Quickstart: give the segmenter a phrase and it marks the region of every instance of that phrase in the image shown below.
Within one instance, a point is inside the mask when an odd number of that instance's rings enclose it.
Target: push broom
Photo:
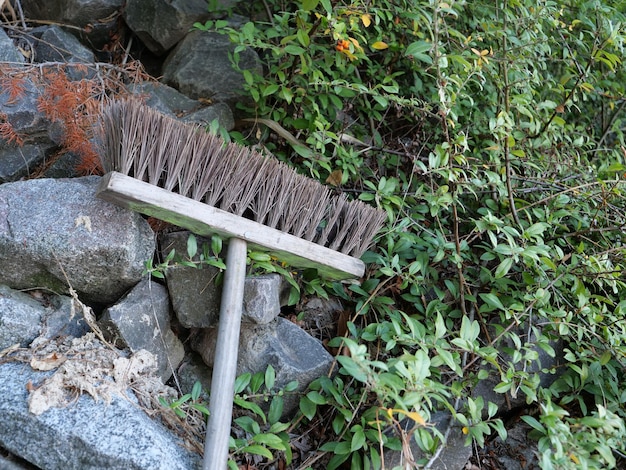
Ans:
[[[365,267],[360,257],[384,222],[385,213],[358,201],[351,201],[317,182],[295,172],[286,165],[247,147],[229,143],[197,126],[188,125],[159,113],[135,100],[112,102],[103,110],[101,122],[101,159],[105,173],[97,192],[100,198],[187,229],[201,237],[216,234],[229,239],[221,303],[202,470],[223,470],[227,463],[247,255],[247,247],[263,251],[295,268],[316,268],[320,276],[337,280],[362,277]]]

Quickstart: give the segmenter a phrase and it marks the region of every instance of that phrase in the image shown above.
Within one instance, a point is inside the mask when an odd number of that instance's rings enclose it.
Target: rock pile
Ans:
[[[127,91],[141,96],[148,105],[184,121],[206,124],[217,122],[224,130],[233,128],[233,110],[241,93],[242,75],[232,69],[229,56],[233,48],[225,36],[188,33],[192,23],[210,18],[206,2],[132,1],[92,1],[35,2],[23,0],[20,5],[29,25],[40,21],[51,25],[28,28],[8,24],[0,30],[0,72],[5,84],[19,77],[19,90],[0,87],[0,122],[13,131],[0,139],[0,207],[0,355],[0,446],[34,465],[47,469],[189,469],[200,467],[200,455],[185,448],[182,441],[158,419],[150,419],[144,410],[158,409],[153,400],[188,392],[196,380],[209,387],[220,290],[216,284],[217,270],[172,266],[162,284],[144,274],[144,263],[175,248],[184,254],[188,233],[173,232],[157,237],[144,217],[95,198],[98,176],[80,177],[76,167],[80,152],[57,153],[66,143],[67,123],[56,121],[41,110],[42,87],[27,71],[62,70],[70,84],[100,76],[100,60],[107,58],[106,49],[116,35],[132,36],[137,49],[144,47],[161,58],[163,80],[134,80]],[[247,278],[238,372],[260,372],[271,364],[276,372],[278,387],[296,379],[302,391],[309,381],[328,371],[333,359],[319,342],[293,323],[279,317],[284,300],[283,283],[278,275]],[[248,67],[260,69],[258,58],[252,50],[245,53]],[[179,392],[163,383],[180,384]],[[286,413],[297,404],[287,403]]]

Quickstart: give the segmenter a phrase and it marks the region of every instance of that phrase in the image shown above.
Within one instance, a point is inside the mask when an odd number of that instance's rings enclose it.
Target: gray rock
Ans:
[[[17,99],[6,90],[0,90],[0,110],[6,115],[6,119],[12,126],[14,130],[22,136],[27,143],[32,143],[37,137],[42,135],[47,136],[49,132],[50,123],[42,114],[38,109],[38,104],[37,100],[40,94],[39,88],[28,78],[20,80],[20,85],[23,90],[22,95]],[[0,146],[4,142],[0,139]]]
[[[15,145],[8,145],[3,148],[0,146],[0,183],[16,181],[28,176],[40,164],[45,160],[47,152],[55,146],[51,145],[43,145],[25,144],[21,146]]]
[[[70,336],[78,338],[90,331],[90,328],[86,322],[83,315],[73,303],[73,298],[61,295],[56,295],[46,298],[44,293],[43,301],[47,303],[48,310],[53,309],[45,314],[45,321],[41,335],[45,338],[53,338],[56,336]]]
[[[21,133],[28,134],[47,132],[49,123],[38,110],[37,105],[37,98],[39,95],[39,91],[35,85],[29,80],[21,80],[20,84],[24,90],[23,96],[18,99],[13,98],[6,90],[0,90],[0,107],[3,113],[7,114],[7,119],[12,125],[15,130]]]
[[[529,438],[527,434],[532,431],[532,427],[519,419],[511,428],[507,430],[507,437],[505,441],[502,441],[499,436],[488,442],[483,451],[499,462],[502,469],[511,470],[520,470],[540,468],[538,458],[537,441]]]
[[[214,326],[218,323],[221,295],[221,289],[214,283],[220,271],[212,267],[205,267],[198,269],[183,267],[173,267],[168,270],[166,278],[173,308],[179,322],[186,328],[206,328]]]
[[[103,401],[95,402],[90,396],[82,395],[64,409],[52,408],[40,415],[30,413],[27,404],[28,393],[26,384],[39,384],[49,373],[35,372],[23,364],[8,363],[0,365],[0,414],[2,418],[0,429],[0,446],[36,465],[47,470],[178,470],[200,469],[199,457],[184,449],[180,442],[163,427],[150,419],[136,404],[116,395],[108,406]]]
[[[214,326],[218,323],[221,298],[221,286],[216,283],[220,271],[212,266],[203,265],[201,269],[183,266],[173,266],[168,269],[166,279],[173,309],[181,325],[187,328],[209,328]],[[282,286],[281,276],[274,274],[259,276],[246,276],[244,291],[244,301],[242,317],[243,321],[258,323],[267,323],[273,320],[280,312],[280,297]],[[186,257],[186,249],[189,232],[181,231],[162,235],[161,241],[161,254],[164,259],[173,250],[181,257]],[[210,242],[202,237],[197,237],[197,242],[199,247]],[[191,296],[190,293],[199,293]]]
[[[144,263],[153,256],[154,246],[153,233],[146,221],[137,214],[96,198],[95,191],[100,179],[98,176],[63,180],[43,179],[7,183],[0,186],[0,265],[4,266],[0,274],[0,282],[16,289],[39,287],[46,288],[59,293],[68,292],[67,277],[72,287],[89,302],[110,303],[116,301],[131,287],[141,279]]]
[[[233,114],[229,106],[224,103],[219,102],[202,108],[181,117],[181,121],[189,123],[193,123],[201,125],[209,125],[216,119],[223,130],[232,130],[235,124],[234,121]]]
[[[204,267],[200,269],[185,267],[173,267],[168,270],[167,279],[168,288],[172,299],[173,308],[180,323],[187,328],[209,328],[215,326],[219,320],[219,316],[221,297],[221,286],[215,284],[215,280],[219,274],[219,270],[212,267]],[[245,278],[244,301],[242,316],[243,321],[262,324],[270,322],[280,314],[280,301],[279,297],[282,278],[278,275],[266,275],[264,276],[249,276]],[[197,292],[201,295],[190,295],[190,292]]]
[[[21,347],[26,347],[40,334],[42,327],[41,323],[43,319],[45,308],[38,302],[27,294],[12,290],[4,286],[0,286],[0,351],[18,343]]]
[[[307,301],[301,308],[301,313],[297,317],[300,325],[306,329],[311,335],[319,339],[327,338],[336,336],[336,330],[337,324],[346,321],[340,317],[346,314],[343,306],[341,302],[338,298],[332,297],[325,299],[318,297],[313,297]]]
[[[38,109],[37,99],[41,92],[27,77],[18,81],[23,90],[23,94],[17,98],[4,89],[0,90],[0,111],[22,141],[20,146],[16,141],[8,142],[0,138],[0,183],[17,180],[23,177],[29,176],[32,171],[45,160],[46,156],[55,150],[59,142],[55,134],[58,126],[52,125]]]
[[[47,297],[42,294],[41,301],[26,293],[14,290],[0,284],[0,351],[18,343],[22,347],[26,347],[35,339],[40,336],[50,339],[58,335],[68,335],[79,337],[86,333],[89,329],[83,318],[78,314],[72,315],[71,298],[62,296],[53,296]]]
[[[442,446],[442,451],[433,458],[428,468],[434,470],[463,469],[468,461],[472,454],[472,446],[465,446],[466,437],[462,432],[461,427],[456,423],[452,423],[452,415],[446,411],[437,411],[432,414],[430,421],[443,435],[447,435],[447,440]],[[418,461],[423,461],[424,465],[429,460],[409,433],[409,440],[410,456],[403,451],[389,450],[384,453],[385,468],[423,468],[414,464]],[[401,421],[404,431],[408,431],[417,424],[408,418]]]
[[[90,65],[95,62],[95,57],[92,51],[83,46],[77,38],[58,26],[55,25],[36,28],[31,31],[32,36],[39,38],[34,44],[35,62],[39,63],[50,62],[62,62],[68,64],[81,64]],[[69,78],[73,80],[79,80],[85,78],[91,78],[96,75],[94,70],[75,68],[77,67],[66,67],[66,72]]]
[[[158,82],[147,81],[132,86],[133,93],[143,96],[146,104],[162,113],[178,118],[185,122],[196,123],[202,125],[206,125],[217,119],[222,129],[229,130],[234,129],[234,120],[232,112],[228,106],[222,103],[218,103],[208,106],[204,105],[198,101],[187,97],[173,88]]]
[[[265,324],[270,322],[276,318],[280,313],[280,293],[282,282],[281,276],[277,274],[268,274],[257,276],[250,276],[246,278],[244,291],[242,320],[258,324]]]
[[[182,266],[171,266],[166,273],[166,281],[173,309],[181,325],[187,328],[206,328],[216,325],[218,320],[221,296],[221,289],[215,282],[220,273],[219,269],[209,266],[204,266],[200,269]],[[160,251],[163,259],[174,249],[177,256],[186,257],[186,249],[189,232],[181,231],[162,234],[160,241]],[[199,248],[210,241],[198,236],[197,241]]]
[[[309,335],[302,329],[293,323],[283,318],[279,317],[270,323],[262,325],[247,323],[242,323],[241,328],[237,369],[237,375],[248,372],[252,374],[266,370],[268,365],[272,365],[276,373],[276,388],[281,388],[291,381],[298,381],[297,391],[304,391],[309,383],[319,377],[328,373],[334,358],[324,348],[320,342]],[[192,346],[202,357],[206,364],[213,365],[217,329],[209,329],[192,341]],[[285,414],[297,407],[297,399],[293,396],[286,396],[285,401]]]
[[[237,102],[250,99],[243,89],[245,82],[242,73],[234,69],[229,56],[234,52],[235,45],[231,43],[226,35],[212,32],[192,31],[171,51],[163,65],[163,81],[193,99],[208,99],[227,103],[233,110]],[[244,70],[250,70],[262,74],[262,67],[258,56],[254,50],[248,48],[240,53],[239,67]]]
[[[4,457],[0,455],[0,470],[30,470],[35,468],[29,465],[28,467],[15,461],[11,455],[9,458]]]
[[[264,325],[243,324],[240,345],[246,345],[241,348],[238,361],[238,367],[242,373],[246,372],[255,373],[265,369],[269,363],[273,366],[277,374],[276,386],[281,387],[294,380],[298,380],[300,387],[305,388],[311,381],[328,372],[333,359],[320,342],[310,336],[301,328],[289,321],[279,317],[271,323]]]
[[[203,22],[210,17],[206,0],[127,0],[124,12],[124,18],[128,26],[153,53],[160,55],[172,48],[185,36],[195,22]]]
[[[77,27],[68,29],[80,38],[82,42],[98,49],[111,42],[111,37],[117,33],[120,25],[119,15],[125,0],[68,0],[56,1],[20,0],[26,16],[32,20],[52,21],[57,23]]]
[[[84,173],[81,174],[77,169],[82,161],[82,157],[78,154],[74,152],[68,151],[56,156],[55,160],[50,165],[46,165],[42,175],[43,178],[76,178],[84,175]]]
[[[194,352],[189,352],[177,369],[176,373],[181,394],[191,393],[194,385],[198,380],[202,386],[202,392],[200,396],[207,404],[209,400],[209,392],[211,387],[212,372],[210,368],[205,364],[200,355]]]
[[[72,35],[60,27],[55,25],[36,28],[31,33],[40,40],[35,43],[35,62],[56,62],[77,63],[92,64],[95,60],[94,53],[84,46]]]
[[[110,341],[118,347],[129,347],[133,353],[143,348],[155,355],[158,363],[158,374],[165,383],[169,379],[184,357],[184,349],[182,343],[174,334],[170,328],[170,307],[168,294],[166,288],[159,284],[144,279],[138,284],[122,299],[115,305],[104,310],[102,317],[99,322],[101,328]]]
[[[0,28],[0,62],[12,62],[21,63],[25,62],[24,57],[15,46],[12,41],[7,35],[4,30]]]

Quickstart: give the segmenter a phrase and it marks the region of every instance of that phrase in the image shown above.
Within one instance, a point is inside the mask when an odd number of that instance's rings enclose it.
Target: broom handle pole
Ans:
[[[212,378],[209,408],[210,413],[207,425],[203,465],[203,470],[225,470],[227,466],[230,433],[237,362],[246,268],[247,246],[246,241],[236,238],[230,238],[228,247],[222,295]]]

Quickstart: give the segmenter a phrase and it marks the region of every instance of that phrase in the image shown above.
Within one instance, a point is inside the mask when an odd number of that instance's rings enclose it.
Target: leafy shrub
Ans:
[[[267,72],[262,77],[243,72],[256,108],[247,110],[259,129],[254,142],[309,174],[388,211],[389,224],[363,259],[373,266],[361,285],[328,285],[326,290],[355,306],[345,337],[330,343],[350,353],[338,356],[338,376],[316,381],[301,402],[302,416],[313,420],[325,409],[333,431],[321,448],[332,454],[329,469],[350,460],[353,468],[380,468],[385,449],[400,449],[403,443],[383,432],[408,415],[415,424],[410,435],[424,452],[424,465],[443,441],[427,424],[433,410],[447,409],[479,445],[493,431],[506,435],[495,405],[465,398],[476,382],[495,369],[501,378],[495,392],[516,396],[521,392],[529,403],[538,403],[541,415],[531,423],[541,436],[542,468],[564,468],[564,461],[587,467],[614,465],[626,452],[623,436],[626,358],[624,253],[626,145],[623,138],[625,6],[598,1],[548,2],[383,1],[378,2],[305,0],[286,4],[267,1],[272,17],[233,28],[223,21],[195,26],[225,32],[236,45],[233,62],[246,46],[260,51]],[[540,387],[537,345],[553,357],[555,339],[563,340],[565,364],[550,387]]]

